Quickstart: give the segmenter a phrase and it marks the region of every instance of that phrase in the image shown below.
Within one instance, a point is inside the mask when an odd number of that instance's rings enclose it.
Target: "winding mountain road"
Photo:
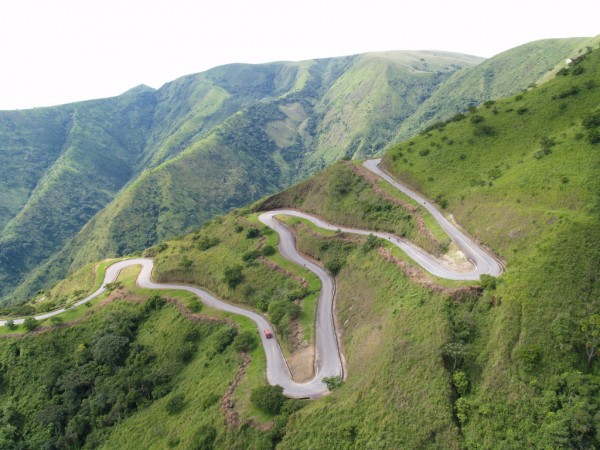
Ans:
[[[266,355],[267,365],[267,379],[270,384],[283,386],[286,396],[300,398],[318,398],[329,391],[322,378],[334,376],[343,376],[343,369],[333,317],[333,305],[335,294],[335,281],[323,268],[302,256],[296,249],[295,238],[291,231],[276,219],[276,215],[287,215],[305,219],[324,229],[334,230],[363,235],[373,234],[398,246],[426,270],[437,276],[455,280],[478,280],[481,274],[499,275],[502,271],[502,266],[494,257],[488,254],[453,225],[430,203],[413,191],[394,180],[379,167],[380,159],[365,161],[364,166],[424,206],[469,258],[474,265],[473,270],[467,273],[456,273],[428,254],[407,241],[390,234],[333,225],[317,217],[296,210],[282,209],[262,213],[259,217],[260,221],[277,232],[280,238],[279,250],[284,257],[297,264],[305,267],[317,275],[321,281],[321,288],[317,311],[315,344],[316,348],[315,376],[310,382],[298,383],[293,380],[285,358],[277,339],[267,339],[262,330],[273,328],[261,314],[222,301],[203,289],[180,284],[156,283],[152,281],[153,260],[146,258],[137,258],[118,262],[107,268],[102,286],[88,297],[75,303],[71,308],[78,306],[91,300],[106,291],[106,285],[115,281],[123,268],[140,265],[141,269],[137,282],[140,287],[151,289],[176,289],[188,291],[196,295],[207,305],[216,309],[247,317],[256,323]],[[36,316],[36,320],[42,320],[62,313],[68,310],[64,308]],[[15,319],[14,324],[23,323],[24,319]],[[5,325],[6,321],[0,321],[0,325]]]

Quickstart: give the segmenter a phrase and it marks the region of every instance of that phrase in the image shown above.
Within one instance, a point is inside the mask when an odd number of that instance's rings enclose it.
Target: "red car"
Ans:
[[[265,331],[264,329],[264,333],[267,339],[268,337],[268,339],[272,338],[272,332],[271,334],[270,330],[266,329]]]

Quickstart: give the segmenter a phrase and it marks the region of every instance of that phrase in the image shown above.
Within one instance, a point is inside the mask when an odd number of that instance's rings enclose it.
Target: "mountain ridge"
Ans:
[[[88,209],[78,208],[64,199],[86,186],[76,175],[72,189],[68,183],[47,183],[58,198],[52,202],[63,207],[44,212],[34,203],[22,203],[29,194],[26,187],[6,191],[9,202],[0,200],[0,224],[6,224],[0,231],[0,295],[6,302],[11,291],[36,271],[39,282],[32,281],[15,296],[20,301],[58,278],[51,274],[58,270],[61,277],[84,261],[87,253],[100,257],[143,249],[157,239],[162,239],[189,231],[214,215],[285,187],[304,178],[341,157],[366,157],[380,153],[393,140],[399,126],[467,60],[474,64],[480,58],[441,52],[380,52],[368,54],[291,63],[271,63],[262,65],[234,64],[179,78],[155,91],[139,86],[119,97],[58,107],[65,127],[73,111],[96,107],[98,115],[88,119],[97,128],[83,129],[74,161],[59,160],[46,163],[70,167],[98,152],[93,146],[108,148],[123,141],[121,130],[101,115],[128,98],[137,100],[137,122],[126,125],[137,129],[137,144],[144,148],[125,166],[100,166],[89,176],[98,177],[112,189],[101,188]],[[147,221],[129,238],[107,226],[111,222],[136,224],[136,218],[127,213],[127,208],[109,206],[121,198],[146,198],[141,190],[147,181],[149,191],[165,192],[165,198],[179,198],[184,206],[174,213],[169,205],[148,198],[142,215]],[[219,174],[219,167],[213,166],[213,173],[204,172],[202,180],[189,175],[189,183],[177,181],[169,172],[189,173],[188,168],[176,166],[184,161],[199,169],[206,163],[207,154],[216,156],[220,149],[228,149],[218,157],[227,162],[228,172]],[[67,242],[81,232],[96,213],[103,217],[106,239],[94,242],[87,230],[87,243],[79,250],[67,249]],[[219,181],[229,183],[227,196],[217,200],[212,194]],[[45,242],[41,224],[50,224],[61,232]],[[124,170],[119,186],[111,184],[109,176],[116,168]],[[19,128],[0,130],[0,136],[13,135],[20,140]],[[25,178],[39,177],[46,169],[33,167]],[[48,114],[52,109],[18,113],[24,115]],[[158,187],[169,180],[174,191],[169,193]],[[36,158],[37,141],[32,141],[29,152]],[[133,119],[123,106],[124,124]],[[252,184],[253,173],[263,173],[256,183]],[[13,212],[22,209],[21,219],[15,219]],[[574,46],[580,42],[566,40],[565,46]],[[249,183],[256,187],[247,191],[241,187]],[[200,197],[213,198],[209,203],[201,203]],[[558,60],[563,51],[551,50]],[[114,213],[122,218],[113,220],[107,217]],[[6,171],[8,180],[18,174]],[[87,245],[99,253],[85,251]],[[165,175],[156,174],[162,167]],[[53,153],[62,151],[60,144]],[[77,220],[64,220],[73,215]],[[66,261],[78,261],[73,266]]]

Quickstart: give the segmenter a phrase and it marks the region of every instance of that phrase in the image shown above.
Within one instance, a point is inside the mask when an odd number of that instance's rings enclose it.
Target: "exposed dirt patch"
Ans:
[[[437,293],[449,296],[455,299],[460,300],[473,295],[478,295],[482,292],[482,288],[478,286],[464,286],[452,288],[439,285],[431,281],[422,271],[411,266],[404,261],[397,258],[390,253],[391,252],[383,247],[379,247],[378,252],[385,260],[394,264],[400,268],[404,274],[417,284]]]
[[[252,359],[246,352],[240,354],[242,362],[229,388],[223,397],[221,405],[221,409],[225,417],[226,422],[229,427],[239,427],[242,423],[235,408],[235,403],[233,399],[233,394]]]
[[[466,256],[461,250],[456,243],[452,242],[449,246],[448,252],[439,258],[442,263],[447,267],[458,273],[467,273],[473,270],[473,265],[469,261]]]
[[[306,382],[310,380],[314,377],[314,361],[315,355],[314,346],[305,343],[305,346],[295,351],[288,359],[288,365],[293,375],[293,380],[297,382]]]

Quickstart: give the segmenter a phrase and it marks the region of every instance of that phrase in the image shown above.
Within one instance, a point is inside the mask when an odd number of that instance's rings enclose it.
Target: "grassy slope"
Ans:
[[[351,163],[336,163],[310,179],[260,202],[254,207],[260,211],[290,207],[323,217],[331,223],[368,229],[393,232],[410,240],[432,253],[440,253],[440,243],[429,235],[422,232],[416,224],[414,214],[380,195],[363,177],[353,171]]]
[[[469,345],[469,355],[463,369],[468,375],[472,388],[461,405],[465,413],[462,429],[467,446],[545,446],[596,445],[592,416],[599,410],[596,400],[598,363],[587,367],[578,321],[598,311],[598,270],[600,266],[599,163],[598,144],[591,144],[589,137],[593,130],[582,127],[582,119],[600,107],[600,51],[596,50],[562,76],[526,93],[482,107],[462,120],[399,145],[386,155],[385,166],[399,178],[407,181],[431,197],[446,199],[448,209],[459,223],[502,255],[509,264],[498,288],[470,311],[471,319],[476,325],[476,337]],[[562,335],[557,330],[560,323],[566,323]],[[570,392],[570,401],[565,399],[564,388]]]
[[[336,82],[317,105],[315,109],[322,117],[317,128],[317,137],[314,153],[309,157],[313,160],[322,159],[328,164],[345,156],[361,157],[372,155],[387,145],[401,122],[412,115],[420,103],[425,99],[456,70],[480,63],[482,59],[465,55],[440,52],[382,52],[359,55],[353,63]]]
[[[515,94],[525,89],[564,60],[574,50],[590,40],[590,38],[572,38],[568,39],[553,39],[531,42],[503,52],[474,67],[469,67],[455,73],[421,104],[415,113],[403,123],[398,132],[398,139],[407,139],[427,125],[440,120],[445,120],[458,112],[464,112],[468,106],[482,104],[485,100],[500,98]]]

